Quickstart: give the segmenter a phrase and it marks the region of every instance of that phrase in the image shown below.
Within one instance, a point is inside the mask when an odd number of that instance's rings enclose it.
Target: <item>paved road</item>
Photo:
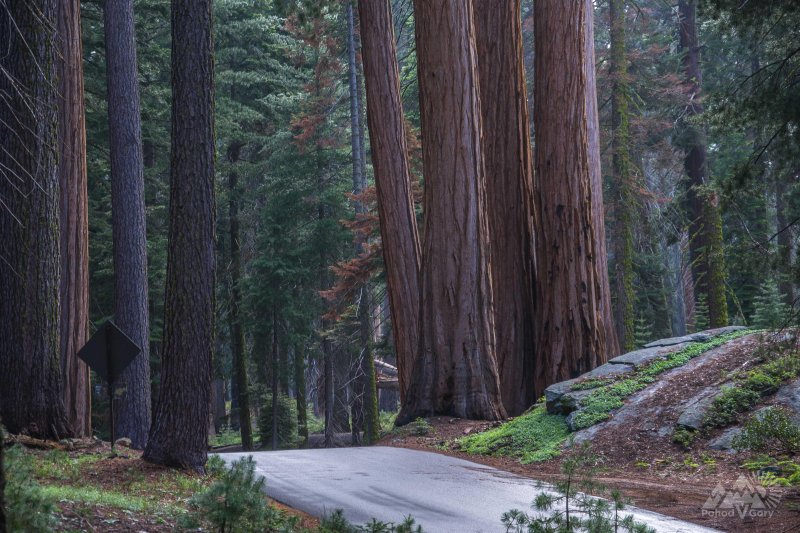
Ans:
[[[405,515],[412,515],[427,533],[505,532],[500,520],[501,513],[513,508],[527,510],[537,491],[535,481],[483,465],[439,454],[391,447],[347,448],[220,454],[228,463],[246,455],[253,455],[259,472],[267,478],[267,495],[278,501],[316,516],[322,516],[341,508],[348,520],[359,525],[374,517],[383,521],[401,522]],[[648,523],[660,533],[704,533],[712,530],[655,513],[638,509],[630,509],[638,520]]]

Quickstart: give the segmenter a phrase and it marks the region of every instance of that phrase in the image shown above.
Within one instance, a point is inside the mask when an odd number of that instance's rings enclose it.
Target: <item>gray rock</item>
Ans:
[[[796,380],[781,387],[775,395],[774,400],[787,409],[790,413],[793,422],[800,425],[800,380]]]
[[[122,437],[124,438],[120,438],[115,441],[115,446],[130,448],[132,444],[131,439],[130,439],[126,437]]]
[[[576,401],[588,395],[592,389],[588,389],[572,391],[572,387],[578,383],[587,380],[620,375],[630,372],[634,369],[634,365],[624,364],[616,364],[606,363],[582,375],[578,378],[565,381],[554,384],[545,389],[545,396],[547,411],[552,414],[568,414],[575,409]]]
[[[658,359],[661,359],[688,346],[688,343],[681,343],[668,346],[660,346],[641,349],[621,355],[610,360],[608,364],[627,364],[637,368]]]
[[[670,338],[654,341],[645,345],[644,348],[662,347],[671,346],[683,343],[692,342],[705,342],[719,336],[734,332],[748,329],[747,327],[741,326],[726,326],[728,327],[716,328],[684,336]]]
[[[733,439],[742,432],[742,428],[738,427],[733,427],[726,430],[719,436],[715,439],[709,442],[708,445],[709,449],[724,451],[735,451],[732,447]]]
[[[706,414],[715,397],[719,392],[719,388],[715,387],[710,387],[705,389],[687,403],[682,413],[679,417],[677,423],[680,426],[696,430],[700,429]]]

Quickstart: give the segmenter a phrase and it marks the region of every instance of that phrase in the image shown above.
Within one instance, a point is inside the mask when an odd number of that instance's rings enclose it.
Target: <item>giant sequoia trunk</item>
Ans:
[[[419,285],[420,247],[411,189],[409,165],[392,20],[390,0],[359,0],[359,10],[371,152],[377,193],[378,211],[391,314],[392,326],[397,362],[401,399],[405,397],[419,343]]]
[[[169,240],[166,285],[161,387],[149,440],[143,457],[149,461],[203,471],[207,456],[207,424],[210,406],[214,320],[215,245],[214,148],[212,0],[172,0],[172,113]]]
[[[58,129],[55,32],[58,8],[56,0],[4,2],[0,10],[0,94],[6,95],[0,100],[0,259],[0,410],[0,415],[9,431],[15,433],[26,431],[37,437],[58,439],[72,435],[64,403],[60,335],[60,256],[59,174],[57,166]]]
[[[151,421],[151,406],[146,222],[141,127],[133,4],[126,0],[106,0],[104,19],[107,77],[111,175],[114,281],[114,318],[117,325],[141,348],[141,352],[117,380],[116,389],[123,392],[115,403],[117,436],[130,438],[134,448],[145,448]]]
[[[704,133],[698,126],[691,122],[692,118],[702,114],[703,108],[701,95],[702,75],[700,64],[700,46],[697,38],[696,15],[696,0],[680,0],[679,5],[679,29],[688,101],[684,115],[683,142],[686,155],[684,166],[688,178],[687,183],[686,204],[689,221],[689,246],[695,285],[694,290],[696,302],[706,301],[708,309],[708,325],[713,328],[728,325],[728,314],[725,281],[725,266],[721,220],[716,197],[708,182],[708,168]]]
[[[88,339],[88,213],[85,112],[83,92],[83,63],[81,39],[80,5],[78,0],[59,0],[58,26],[60,55],[59,68],[59,166],[61,245],[61,276],[60,293],[61,303],[60,352],[64,381],[65,405],[69,421],[76,436],[87,437],[91,435],[91,398],[88,366],[76,356]]]
[[[614,236],[615,254],[615,285],[616,321],[618,336],[624,352],[635,349],[634,312],[635,295],[633,285],[634,250],[633,245],[633,210],[634,198],[629,147],[630,142],[629,125],[629,92],[625,38],[625,0],[610,0],[609,10],[611,47],[610,52],[610,74],[612,81],[612,154],[614,201],[614,211],[616,215]]]
[[[583,65],[586,76],[586,83],[584,91],[586,102],[588,153],[589,161],[592,215],[595,237],[595,252],[594,259],[597,265],[600,289],[599,305],[605,331],[605,350],[608,357],[617,356],[620,352],[614,320],[608,271],[604,205],[600,150],[600,130],[597,97],[594,40],[594,0],[584,0],[585,4],[584,30],[585,34],[584,44],[585,54]]]
[[[485,174],[481,143],[481,116],[472,0],[436,2],[417,0],[415,4],[416,31],[425,185],[424,201],[425,217],[421,277],[420,347],[409,388],[398,420],[400,424],[434,413],[451,414],[460,417],[492,420],[504,417],[495,349],[493,305],[489,263],[489,237],[486,210]]]
[[[556,0],[538,0],[535,4],[535,103],[534,112],[536,139],[535,168],[535,199],[539,222],[536,235],[537,269],[536,313],[537,321],[536,338],[537,356],[536,377],[537,391],[552,383],[574,377],[605,362],[607,358],[607,326],[604,320],[601,276],[608,275],[599,270],[596,220],[593,202],[589,136],[587,121],[587,60],[586,31],[587,3]]]
[[[509,415],[516,415],[528,408],[543,391],[534,389],[534,328],[533,193],[533,170],[523,54],[520,0],[479,0],[475,4],[476,41],[478,56],[483,134],[483,150],[486,169],[486,207],[491,245],[492,285],[495,308],[496,353],[504,407]]]

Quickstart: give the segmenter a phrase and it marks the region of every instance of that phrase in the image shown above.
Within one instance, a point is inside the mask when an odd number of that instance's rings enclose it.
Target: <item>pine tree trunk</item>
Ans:
[[[613,357],[621,353],[614,318],[608,269],[605,223],[605,215],[600,150],[600,130],[597,99],[594,39],[594,0],[585,0],[584,32],[585,61],[583,63],[586,75],[586,84],[585,88],[591,195],[592,195],[592,215],[595,237],[595,258],[600,287],[600,297],[599,304],[605,330],[605,348],[607,357]]]
[[[787,215],[788,209],[786,194],[787,194],[787,181],[779,177],[775,181],[775,195],[777,235],[777,250],[780,270],[785,273],[779,281],[779,288],[783,301],[788,305],[794,307],[796,304],[794,287],[791,274],[794,239],[792,239],[792,228],[788,227],[790,221]]]
[[[397,362],[401,401],[405,396],[419,344],[419,288],[420,246],[411,188],[408,154],[393,29],[390,0],[359,0],[359,8],[371,152],[375,178],[383,253],[387,280],[393,335]]]
[[[65,397],[64,401],[69,421],[76,436],[87,437],[91,435],[91,396],[88,366],[76,356],[88,339],[88,211],[85,115],[83,93],[83,63],[81,37],[80,10],[79,0],[59,0],[58,26],[60,57],[58,62],[59,80],[59,173],[61,240],[61,282],[60,286],[61,312],[61,358]]]
[[[212,0],[172,0],[172,143],[170,187],[170,216],[161,387],[149,441],[143,457],[149,461],[203,471],[207,456],[207,439],[206,426],[210,405],[214,311],[215,250],[214,148],[212,9]]]
[[[114,387],[124,395],[115,402],[117,436],[130,438],[133,447],[142,449],[146,446],[151,420],[151,403],[147,256],[146,220],[140,111],[133,4],[130,0],[107,0],[104,8],[111,174],[114,280],[114,321],[141,348],[141,352],[117,380]]]
[[[236,170],[232,169],[229,174],[228,186],[229,190],[229,222],[231,263],[230,268],[231,285],[230,290],[230,307],[229,316],[231,343],[232,359],[237,396],[238,417],[243,450],[251,450],[253,446],[248,374],[247,373],[247,357],[244,350],[244,334],[241,322],[239,308],[241,300],[241,258],[239,226],[239,201],[238,178]],[[229,147],[228,158],[231,164],[235,165],[239,158],[240,144],[236,144]]]
[[[0,93],[6,95],[0,102],[0,256],[0,317],[0,412],[0,416],[11,433],[27,432],[36,437],[56,439],[73,436],[64,402],[64,384],[62,375],[60,329],[60,210],[59,173],[57,163],[58,141],[58,99],[56,34],[58,7],[56,0],[34,0],[26,2],[5,2],[0,9]]]
[[[424,201],[425,217],[421,275],[420,349],[398,424],[435,413],[449,414],[464,418],[495,420],[504,417],[495,349],[494,318],[490,263],[485,170],[481,144],[481,115],[472,0],[434,2],[415,0],[415,14],[425,185]]]
[[[704,132],[690,120],[703,113],[701,92],[702,76],[700,64],[700,47],[697,36],[696,17],[696,0],[679,0],[679,29],[688,101],[684,115],[685,119],[683,130],[686,154],[684,166],[688,178],[686,201],[689,223],[689,243],[695,287],[695,302],[705,301],[708,307],[710,328],[728,325],[728,318],[722,226],[715,193],[710,189],[708,181],[708,168]]]
[[[635,347],[635,320],[634,311],[635,297],[633,285],[634,267],[634,238],[633,233],[634,209],[633,176],[631,170],[629,122],[629,91],[625,42],[626,37],[625,24],[625,0],[610,0],[609,10],[611,47],[610,52],[610,74],[612,81],[612,162],[616,221],[615,230],[615,260],[616,321],[618,337],[624,352],[632,351]]]
[[[308,438],[309,434],[308,430],[307,409],[307,397],[305,371],[305,355],[304,344],[301,342],[295,345],[294,354],[294,380],[295,384],[297,413],[298,431],[301,441],[298,447],[305,448],[308,444]]]
[[[552,383],[575,377],[607,361],[607,330],[604,315],[596,222],[593,202],[589,134],[587,122],[587,61],[586,30],[587,3],[556,0],[537,0],[534,7],[536,63],[534,115],[536,136],[535,169],[535,199],[539,223],[536,229],[537,275],[536,307],[537,311],[537,356],[536,375],[537,391]]]
[[[534,325],[533,188],[533,169],[523,56],[520,0],[479,0],[475,4],[476,41],[479,65],[484,157],[486,168],[486,195],[491,247],[492,285],[495,305],[496,351],[504,407],[509,415],[518,415],[535,402],[537,395],[544,392],[534,390]]]
[[[279,415],[278,404],[280,396],[279,383],[279,371],[278,364],[279,352],[277,326],[277,312],[273,307],[272,314],[272,332],[271,383],[270,387],[272,396],[271,409],[271,435],[272,439],[271,446],[271,450],[277,450],[279,446],[279,440],[278,435],[279,429],[278,419]]]

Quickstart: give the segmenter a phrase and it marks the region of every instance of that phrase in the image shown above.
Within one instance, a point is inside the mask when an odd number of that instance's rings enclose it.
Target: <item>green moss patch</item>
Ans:
[[[570,432],[563,416],[547,414],[544,404],[538,404],[533,410],[510,421],[496,428],[459,439],[460,448],[470,454],[482,455],[509,456],[519,458],[523,464],[548,460],[559,455],[561,445],[567,438]]]

